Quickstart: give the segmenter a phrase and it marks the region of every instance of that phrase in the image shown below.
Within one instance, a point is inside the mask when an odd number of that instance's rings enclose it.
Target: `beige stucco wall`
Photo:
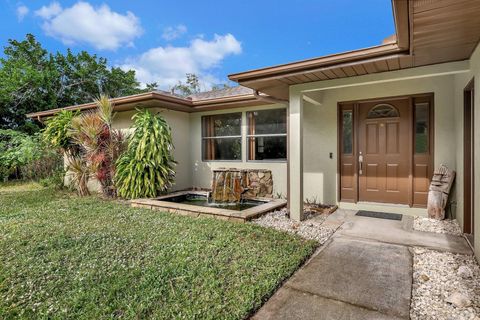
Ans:
[[[190,134],[190,129],[189,114],[187,113],[164,109],[152,108],[149,110],[155,113],[160,112],[172,129],[172,137],[175,148],[173,153],[175,159],[178,163],[175,169],[176,173],[175,183],[171,190],[180,190],[192,187],[192,168],[190,164],[190,148],[189,144]],[[136,112],[137,111],[125,111],[116,113],[113,123],[114,128],[119,129],[128,129],[133,123],[131,119]]]
[[[385,73],[333,80],[294,86],[293,92],[298,91],[313,97],[323,105],[317,106],[304,101],[303,131],[304,135],[303,143],[304,199],[310,199],[315,198],[321,202],[333,204],[338,203],[337,148],[337,102],[383,97],[387,97],[434,92],[434,110],[435,140],[434,163],[436,168],[443,163],[457,170],[457,154],[456,147],[458,138],[457,134],[458,130],[456,122],[455,85],[457,74],[465,74],[469,63],[461,62]],[[413,214],[426,214],[426,210],[398,208],[392,207],[390,211],[394,212],[399,210]],[[328,156],[333,152],[333,160]]]
[[[247,129],[246,112],[256,110],[280,108],[286,108],[286,106],[280,104],[257,107],[238,108],[219,111],[215,111],[198,113],[192,113],[190,116],[190,139],[189,139],[191,154],[191,160],[190,165],[192,169],[192,186],[200,188],[211,188],[212,170],[219,168],[261,169],[267,169],[272,171],[274,190],[273,192],[274,196],[281,196],[283,197],[287,195],[287,172],[286,161],[247,161],[247,154],[246,137]],[[201,138],[201,117],[205,115],[227,113],[233,112],[242,112],[242,161],[202,161]]]
[[[455,106],[456,142],[457,172],[457,183],[456,187],[457,201],[457,219],[462,227],[463,227],[463,146],[463,90],[470,80],[475,79],[475,85],[474,89],[475,93],[474,103],[475,107],[474,117],[475,133],[475,137],[480,137],[480,112],[478,112],[478,106],[480,106],[480,48],[477,46],[470,59],[469,64],[470,72],[461,74],[455,76],[455,90],[454,94]],[[475,151],[474,158],[474,170],[475,174],[474,178],[476,188],[474,192],[475,206],[474,210],[475,218],[474,231],[475,237],[474,242],[475,251],[477,258],[480,257],[480,186],[480,154],[480,139],[474,139],[474,147]]]

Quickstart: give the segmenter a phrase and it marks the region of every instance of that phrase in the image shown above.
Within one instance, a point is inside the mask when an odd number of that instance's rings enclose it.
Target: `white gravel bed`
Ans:
[[[412,320],[439,320],[444,319],[452,320],[456,319],[469,320],[480,320],[480,268],[478,264],[472,256],[442,252],[420,248],[414,248],[413,269],[413,283],[410,316]]]
[[[323,223],[328,216],[328,214],[321,214],[306,212],[305,220],[300,222],[292,220],[288,216],[288,211],[285,207],[284,209],[268,213],[257,219],[252,220],[253,223],[266,227],[270,227],[282,231],[286,231],[298,235],[307,239],[317,241],[321,244],[325,243],[328,239],[335,231],[333,227],[322,226]]]
[[[438,220],[429,218],[419,217],[415,217],[414,222],[414,230],[439,233],[458,235],[462,235],[461,228],[456,220]]]

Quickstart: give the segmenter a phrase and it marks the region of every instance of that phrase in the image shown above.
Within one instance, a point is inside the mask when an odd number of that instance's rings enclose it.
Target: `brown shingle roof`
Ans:
[[[193,94],[187,97],[188,98],[192,99],[192,101],[198,101],[221,98],[238,96],[247,95],[253,95],[253,90],[249,88],[242,86],[237,86],[233,87],[215,90]]]
[[[160,90],[122,97],[110,99],[115,105],[116,110],[119,111],[122,105],[125,110],[135,108],[135,104],[140,103],[163,107],[186,112],[193,112],[203,110],[228,108],[226,107],[263,105],[267,103],[257,100],[253,94],[253,90],[242,86],[235,87],[199,93],[187,97],[183,97],[169,92]],[[96,103],[93,102],[84,104],[54,109],[33,113],[27,114],[28,118],[48,117],[62,110],[88,110],[96,107]]]

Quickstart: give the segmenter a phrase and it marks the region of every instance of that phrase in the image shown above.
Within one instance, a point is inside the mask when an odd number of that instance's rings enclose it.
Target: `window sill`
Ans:
[[[248,160],[245,162],[252,163],[287,163],[287,160],[285,159],[277,159],[279,160],[271,159],[268,159],[264,160]]]
[[[202,162],[210,163],[212,162],[216,162],[220,163],[221,162],[238,163],[242,163],[244,161],[240,160],[202,160]]]

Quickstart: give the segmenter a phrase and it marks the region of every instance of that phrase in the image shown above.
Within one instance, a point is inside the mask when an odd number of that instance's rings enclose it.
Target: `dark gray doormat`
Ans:
[[[361,210],[356,213],[357,217],[358,216],[370,217],[382,219],[395,220],[402,220],[402,215],[400,214],[389,213],[383,212],[378,212]]]

